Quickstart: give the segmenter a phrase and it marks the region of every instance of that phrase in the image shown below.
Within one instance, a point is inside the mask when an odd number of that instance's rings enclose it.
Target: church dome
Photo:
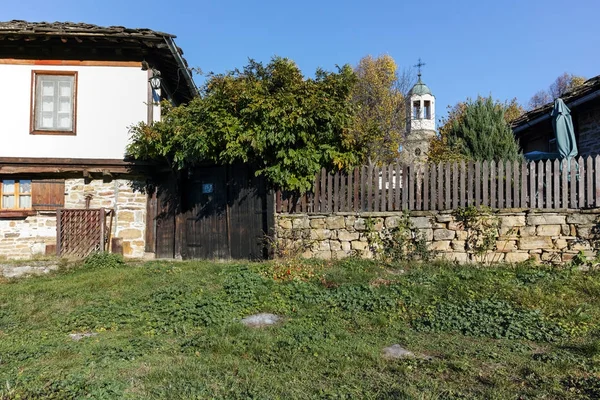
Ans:
[[[426,95],[424,94],[432,95],[431,91],[428,86],[421,81],[420,76],[418,81],[409,92],[409,96],[416,95]]]

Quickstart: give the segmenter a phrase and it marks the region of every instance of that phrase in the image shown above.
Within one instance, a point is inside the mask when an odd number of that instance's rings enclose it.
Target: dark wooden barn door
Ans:
[[[187,259],[229,259],[228,233],[227,226],[227,200],[226,169],[222,167],[201,168],[195,173],[186,186],[186,190],[184,202],[185,210],[183,221],[182,256]]]
[[[266,258],[267,210],[267,193],[264,179],[255,177],[252,169],[242,165],[230,167],[228,183],[228,203],[230,239],[230,254],[232,259],[261,259]]]
[[[174,212],[170,210],[171,206],[170,200],[166,198],[166,194],[159,195],[154,204],[150,203],[152,207],[156,210],[155,224],[156,246],[155,254],[157,258],[174,258],[175,254],[175,216]],[[151,227],[147,225],[147,229],[151,229]],[[156,197],[156,193],[152,196]],[[151,234],[147,236],[151,238]]]

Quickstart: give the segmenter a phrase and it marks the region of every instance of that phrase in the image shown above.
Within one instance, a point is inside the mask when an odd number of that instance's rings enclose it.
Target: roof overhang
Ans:
[[[187,102],[198,94],[191,72],[183,56],[183,51],[176,46],[173,35],[148,29],[132,29],[118,26],[102,27],[90,24],[77,23],[43,22],[35,23],[23,21],[0,22],[0,58],[58,60],[134,61],[144,61],[160,71],[168,91],[177,103]]]

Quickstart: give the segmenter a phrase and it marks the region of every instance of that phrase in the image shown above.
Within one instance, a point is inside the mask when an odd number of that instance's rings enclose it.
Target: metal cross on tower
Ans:
[[[417,64],[413,66],[418,68],[418,76],[420,80],[421,74],[421,67],[425,66],[426,64],[422,62],[421,58],[418,59],[418,64]]]

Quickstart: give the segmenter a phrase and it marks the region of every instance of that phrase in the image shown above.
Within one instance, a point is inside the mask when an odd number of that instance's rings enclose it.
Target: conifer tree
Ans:
[[[496,105],[490,96],[486,98],[478,97],[477,101],[469,101],[465,106],[464,113],[461,118],[454,120],[447,133],[447,140],[450,147],[461,154],[466,158],[474,160],[514,160],[520,157],[520,148],[505,118],[505,109]]]

